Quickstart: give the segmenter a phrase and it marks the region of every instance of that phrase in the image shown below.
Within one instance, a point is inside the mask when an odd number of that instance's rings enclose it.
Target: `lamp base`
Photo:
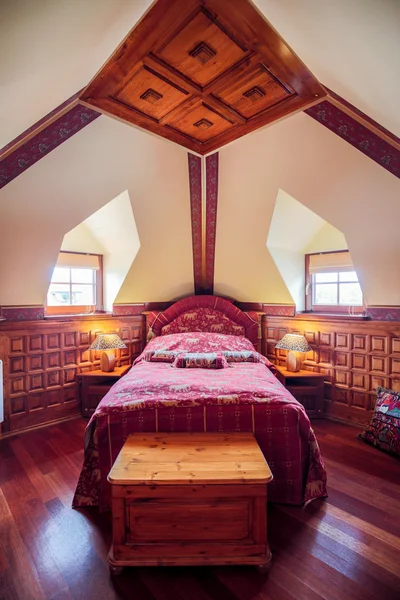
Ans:
[[[111,372],[115,369],[116,358],[113,350],[109,349],[111,350],[106,350],[102,352],[100,359],[100,369],[104,372]]]
[[[287,361],[286,365],[287,371],[292,372],[297,372],[301,370],[302,361],[305,353],[300,352],[296,351],[288,351],[287,356]]]

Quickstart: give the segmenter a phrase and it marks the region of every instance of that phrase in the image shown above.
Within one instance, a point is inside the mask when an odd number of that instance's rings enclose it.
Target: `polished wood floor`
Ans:
[[[269,535],[274,561],[268,577],[249,567],[181,568],[148,568],[128,569],[118,578],[110,579],[107,562],[111,531],[109,515],[98,515],[96,510],[71,510],[71,499],[82,462],[82,443],[85,421],[75,420],[0,441],[0,600],[102,600],[117,599],[152,600],[398,600],[400,596],[400,462],[356,440],[357,429],[328,421],[314,422],[328,470],[329,482],[329,499],[315,502],[304,508],[273,506],[269,508]]]

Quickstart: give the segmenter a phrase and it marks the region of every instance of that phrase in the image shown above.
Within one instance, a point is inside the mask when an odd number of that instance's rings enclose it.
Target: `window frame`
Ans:
[[[73,304],[58,306],[47,305],[47,301],[50,285],[57,282],[50,281],[46,295],[44,306],[46,315],[54,316],[57,315],[79,315],[90,314],[96,312],[104,312],[103,299],[103,255],[94,253],[84,252],[62,251],[61,249],[60,254],[67,254],[91,256],[95,256],[98,258],[99,268],[97,269],[93,269],[95,282],[92,284],[79,284],[82,285],[93,285],[95,288],[95,304],[90,305],[90,310],[88,311],[88,305],[71,305]],[[69,284],[71,291],[74,284],[70,279]],[[58,265],[56,264],[54,268]]]
[[[314,304],[314,287],[313,276],[310,272],[310,257],[314,255],[327,254],[334,254],[338,253],[349,252],[347,248],[346,250],[337,250],[333,251],[317,252],[305,254],[305,312],[331,314],[343,314],[358,315],[364,313],[364,297],[361,297],[363,301],[361,305],[327,304],[329,305]],[[340,282],[338,278],[337,286],[339,295],[339,288]],[[339,269],[337,272],[341,272]]]

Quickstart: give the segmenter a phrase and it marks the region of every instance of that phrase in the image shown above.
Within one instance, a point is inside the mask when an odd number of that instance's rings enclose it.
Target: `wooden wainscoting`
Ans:
[[[7,322],[0,323],[0,357],[4,364],[4,401],[5,419],[0,433],[15,432],[26,428],[80,414],[80,400],[76,374],[99,368],[100,353],[87,350],[98,333],[117,333],[126,344],[128,349],[117,350],[117,366],[131,364],[133,359],[141,352],[144,342],[144,320],[142,316],[113,317],[109,315],[92,315],[94,316],[57,319],[52,318],[39,321]]]
[[[375,404],[375,390],[379,386],[400,390],[400,321],[386,322],[366,321],[355,318],[327,318],[301,315],[292,318],[267,316],[263,318],[263,353],[273,362],[284,366],[286,359],[286,351],[275,350],[275,344],[285,333],[299,333],[305,335],[313,350],[307,353],[304,368],[313,371],[321,372],[326,375],[325,396],[325,412],[328,417],[340,420],[363,424],[370,420]]]

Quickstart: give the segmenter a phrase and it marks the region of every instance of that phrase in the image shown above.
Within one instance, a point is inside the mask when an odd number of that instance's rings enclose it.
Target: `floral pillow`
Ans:
[[[148,362],[162,362],[173,363],[176,358],[178,354],[176,351],[164,350],[152,350],[154,351],[149,351],[144,354],[144,360]]]
[[[357,436],[368,443],[393,454],[400,456],[400,393],[393,390],[377,387],[377,401],[374,413],[370,423],[366,428],[364,432]]]
[[[229,366],[223,354],[219,352],[211,353],[194,353],[186,352],[178,355],[173,365],[175,368],[198,368],[219,369],[224,368]]]
[[[248,362],[257,363],[261,362],[261,357],[257,352],[249,351],[223,351],[222,353],[228,363]]]

